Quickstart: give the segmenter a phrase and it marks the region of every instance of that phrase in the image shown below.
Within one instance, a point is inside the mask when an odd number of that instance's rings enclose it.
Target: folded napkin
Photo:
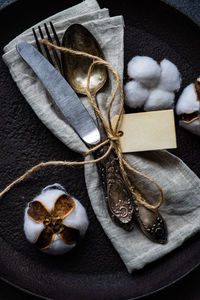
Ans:
[[[103,192],[95,164],[85,165],[85,179],[92,206],[96,215],[104,230],[121,257],[130,273],[137,269],[141,269],[145,265],[163,256],[182,244],[185,240],[200,229],[200,181],[196,175],[178,158],[166,151],[153,151],[142,153],[126,154],[125,157],[129,163],[137,169],[157,181],[164,191],[165,202],[160,209],[160,211],[167,223],[169,234],[169,240],[167,244],[163,245],[153,243],[148,239],[136,228],[131,232],[127,232],[115,225],[110,219],[105,202]],[[74,131],[62,117],[52,102],[41,83],[29,67],[25,64],[16,51],[15,46],[18,41],[26,41],[35,45],[31,29],[28,29],[8,44],[4,49],[4,53],[3,58],[20,90],[37,115],[46,126],[68,147],[77,152],[84,153],[88,149]],[[122,79],[123,76],[123,41],[124,25],[122,16],[110,17],[107,9],[100,9],[96,0],[86,0],[79,4],[63,11],[43,21],[36,25],[41,25],[45,22],[52,21],[60,38],[67,27],[74,23],[80,23],[87,27],[96,38],[103,50],[106,60],[110,62],[113,68],[118,71]],[[111,75],[108,86],[98,93],[98,100],[101,110],[106,118],[107,100],[112,92],[115,85]],[[144,195],[155,197],[156,192],[148,181],[141,177],[134,175],[133,180],[142,191]],[[112,111],[112,117],[118,112],[120,98],[117,96],[114,103]],[[81,100],[94,118],[94,113],[85,96],[81,96]],[[92,159],[91,155],[88,159]]]

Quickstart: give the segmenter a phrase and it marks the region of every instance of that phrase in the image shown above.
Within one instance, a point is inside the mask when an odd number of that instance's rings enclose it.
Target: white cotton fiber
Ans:
[[[175,97],[174,93],[166,91],[156,89],[151,92],[149,97],[145,103],[144,108],[145,111],[157,110],[166,109],[172,108],[174,101],[174,97]]]
[[[200,103],[197,98],[197,95],[195,89],[195,85],[192,83],[186,87],[183,91],[177,102],[176,107],[176,112],[178,115],[186,113],[192,113],[196,111],[199,111],[200,107]]]
[[[178,100],[176,107],[176,111],[178,115],[189,114],[191,114],[197,112],[199,113],[196,116],[197,118],[200,111],[200,103],[198,99],[198,95],[197,88],[194,83],[191,83],[184,89]],[[182,120],[179,121],[179,125],[184,128],[193,133],[193,134],[200,135],[200,121],[199,119],[195,119],[195,115],[191,115],[191,118],[186,121]]]
[[[70,215],[67,216],[63,221],[64,224],[68,226],[74,227],[78,229],[79,229],[81,237],[83,237],[85,234],[87,230],[89,223],[86,212],[85,208],[82,205],[77,199],[73,198],[75,200],[76,206],[75,208]]]
[[[76,205],[72,212],[64,219],[62,221],[66,226],[71,227],[78,229],[82,238],[83,238],[88,228],[89,222],[85,208],[82,205],[77,199],[71,197],[75,202]],[[50,212],[53,209],[56,199],[61,195],[66,193],[65,189],[58,183],[48,186],[42,190],[43,191],[30,202],[38,200],[47,207]],[[27,239],[30,243],[34,244],[42,230],[45,228],[43,223],[38,223],[31,219],[27,213],[28,209],[28,204],[25,210],[24,221],[24,232]],[[46,249],[41,251],[49,254],[58,255],[63,254],[69,251],[75,247],[76,243],[71,245],[65,244],[56,233],[53,243]]]
[[[140,107],[143,106],[149,95],[149,91],[143,86],[140,83],[133,80],[126,83],[126,84],[124,88],[125,92],[125,102],[129,107],[134,108]]]
[[[175,64],[170,61],[167,59],[163,59],[160,64],[161,69],[161,73],[159,87],[161,89],[172,92],[177,91],[180,89],[181,81],[181,76],[179,71]]]
[[[158,63],[153,59],[149,57],[145,56],[136,56],[130,60],[128,64],[127,71],[128,74],[131,78],[136,80],[143,84],[148,88],[154,87],[158,82],[160,78],[161,70],[161,69]]]
[[[142,108],[146,111],[169,109],[174,107],[174,100],[175,96],[174,92],[179,90],[181,83],[181,78],[180,74],[176,65],[171,62],[167,59],[163,59],[159,65],[154,59],[146,56],[134,56],[129,62],[127,68],[127,72],[129,76],[132,80],[125,84],[124,88],[125,94],[125,103],[131,108]]]

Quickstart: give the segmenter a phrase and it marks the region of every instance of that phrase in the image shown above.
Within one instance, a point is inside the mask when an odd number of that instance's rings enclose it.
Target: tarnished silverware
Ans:
[[[39,35],[41,40],[44,39],[44,34],[40,25],[38,27],[37,30],[35,28],[32,28],[32,30],[36,43],[38,50],[42,53],[40,54],[44,54],[43,52],[45,52],[46,58],[47,56],[48,61],[62,73],[62,68],[61,64],[60,53],[58,54],[56,50],[53,48],[52,50],[53,58],[48,48],[45,44],[41,44],[39,41],[37,34],[37,31],[38,30]],[[57,45],[60,46],[60,42],[54,27],[52,22],[50,22],[51,31],[52,31],[54,39]],[[48,40],[52,43],[54,42],[51,34],[46,23],[44,23],[44,27]],[[43,47],[44,51],[42,50]]]
[[[118,165],[115,154],[112,153],[109,160],[105,160],[103,164],[101,163],[98,164],[98,168],[102,183],[110,215],[114,222],[118,225],[129,231],[133,229],[133,206],[131,202],[131,194],[125,185],[120,173]],[[46,56],[49,61],[53,66],[57,67],[67,80],[75,91],[77,92],[77,87],[78,85],[78,93],[84,94],[85,90],[85,85],[81,86],[80,82],[77,86],[75,86],[67,77],[65,71],[66,69],[64,59],[62,59],[62,68],[60,67],[61,63],[60,58],[56,53],[57,59],[53,51],[53,58],[47,47],[43,47],[40,42],[44,37],[44,35],[41,27],[39,25],[38,30],[32,29],[38,50],[44,55]],[[94,89],[94,97],[97,92],[105,83],[107,79],[107,72],[101,65],[98,69],[99,73],[95,73],[95,75],[92,80],[95,82]],[[52,42],[54,39],[59,47],[60,43],[54,27],[52,23],[50,23],[51,29],[53,33],[53,40],[49,30],[46,24],[44,24],[44,28],[49,41]],[[101,132],[101,140],[107,138],[103,125],[101,121],[97,116],[98,127]],[[107,149],[107,146],[95,153],[96,157],[99,157],[103,155]],[[88,72],[88,67],[91,63],[90,59],[86,65],[86,69],[84,69],[85,61],[82,66],[84,71],[83,75]],[[100,47],[97,53],[94,47],[93,52],[94,55],[99,55]],[[122,198],[126,198],[126,203],[122,203]],[[37,38],[37,31],[40,37],[41,38]],[[101,79],[97,78],[96,75],[101,77]],[[110,197],[106,196],[108,191],[109,196]],[[116,177],[118,180],[116,185]],[[114,201],[108,201],[112,199]],[[74,65],[76,62],[74,60]],[[109,182],[109,185],[106,184]]]
[[[146,236],[151,240],[158,243],[167,243],[167,228],[164,220],[158,210],[151,210],[138,203],[129,191],[124,183],[122,176],[120,172],[119,165],[115,153],[112,152],[108,159],[98,165],[98,169],[101,176],[103,186],[110,215],[114,222],[128,231],[132,230],[134,221],[138,223],[139,227]],[[62,53],[61,58],[61,67],[60,71],[65,77],[77,93],[84,94],[84,90],[86,86],[88,70],[92,61],[87,58],[83,58],[79,56],[73,56],[67,53]],[[82,26],[78,24],[75,24],[70,27],[70,32],[73,26],[75,30],[73,34],[75,36],[69,35],[67,41],[67,36],[69,33],[69,27],[63,37],[62,45],[71,49],[83,51],[99,56],[103,58],[102,52],[95,38],[89,33],[90,38],[88,38],[88,30]],[[100,88],[102,88],[105,83],[107,78],[107,74],[104,68],[94,68],[94,76],[99,74],[104,75],[98,82],[98,87],[94,93],[94,98]],[[97,121],[103,140],[107,137],[103,126],[97,115]],[[60,45],[56,32],[52,24],[50,25],[57,45]],[[107,146],[96,153],[97,157],[102,155],[107,150]],[[38,45],[38,40],[36,34],[34,34],[36,40],[37,48],[41,51]],[[52,43],[52,39],[49,39],[49,35],[47,32],[48,40]],[[41,38],[43,37],[39,29],[39,31]],[[76,82],[79,77],[79,84]],[[97,49],[93,46],[96,45]],[[84,28],[84,32],[81,30]],[[115,199],[112,202],[111,199]]]
[[[115,153],[112,151],[111,155],[107,158],[98,166],[104,183],[104,189],[107,194],[106,197],[111,216],[115,217],[115,221],[120,221],[122,228],[126,225],[126,229],[132,230],[134,220],[136,220],[141,230],[147,237],[155,242],[164,243],[167,241],[167,229],[164,221],[158,210],[151,210],[138,203],[135,197],[127,191],[128,189],[123,179]],[[86,94],[85,90],[86,88],[88,70],[92,62],[92,60],[88,58],[73,55],[69,53],[62,53],[61,56],[63,71],[64,76],[76,92],[82,94]],[[62,46],[76,50],[82,51],[103,58],[103,53],[98,43],[92,34],[83,26],[79,24],[72,24],[66,31],[63,37]],[[98,103],[96,97],[97,92],[102,88],[106,81],[106,71],[104,67],[99,65],[94,68],[91,78],[93,96],[98,107]],[[103,140],[107,138],[101,121],[97,115],[98,124]],[[107,150],[107,145],[102,151],[103,153]]]
[[[101,177],[108,209],[111,216],[115,223],[129,231],[133,229],[133,212],[134,208],[131,194],[123,179],[115,152],[112,150],[109,156],[97,164],[99,172]],[[76,56],[69,53],[62,53],[61,58],[63,70],[63,75],[75,91],[79,94],[87,95],[86,90],[88,70],[92,62],[93,61],[89,58],[81,56]],[[76,50],[82,51],[99,57],[104,58],[102,50],[94,37],[85,27],[79,24],[73,24],[66,30],[62,40],[62,46]],[[105,67],[101,65],[96,65],[92,73],[90,80],[90,90],[97,107],[98,103],[96,96],[99,90],[103,87],[107,80],[108,75]],[[96,116],[97,122],[101,135],[101,141],[108,139],[102,122],[97,113]],[[105,145],[99,151],[97,150],[94,154],[95,157],[101,157],[107,150],[109,146]]]

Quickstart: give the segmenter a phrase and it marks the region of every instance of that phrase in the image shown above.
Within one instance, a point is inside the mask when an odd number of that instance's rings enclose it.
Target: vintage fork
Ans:
[[[60,56],[54,48],[52,48],[53,58],[48,48],[45,44],[40,43],[36,31],[36,29],[32,28],[33,33],[36,43],[38,50],[44,55],[43,51],[45,54],[48,60],[53,66],[59,70],[61,74],[63,73],[62,68],[62,66]],[[59,46],[61,45],[57,34],[52,22],[49,22],[54,39],[57,45]],[[51,34],[46,23],[44,23],[44,25],[45,31],[49,41],[52,43],[54,42]],[[41,40],[44,39],[44,35],[40,25],[39,27],[38,25],[38,29],[39,35]],[[43,46],[44,52],[42,49]]]

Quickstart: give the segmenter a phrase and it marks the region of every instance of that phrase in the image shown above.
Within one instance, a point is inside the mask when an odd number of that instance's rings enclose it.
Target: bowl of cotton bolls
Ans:
[[[125,103],[129,108],[134,109],[141,109],[145,111],[163,110],[168,109],[174,108],[174,104],[175,94],[180,89],[181,83],[181,76],[177,66],[166,58],[158,62],[152,58],[147,56],[134,56],[129,62],[127,68],[127,72],[129,79],[125,84],[124,88],[125,94]]]

